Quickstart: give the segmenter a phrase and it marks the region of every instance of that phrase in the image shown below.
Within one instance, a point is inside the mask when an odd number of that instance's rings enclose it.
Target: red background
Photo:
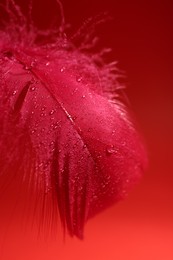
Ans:
[[[84,242],[66,237],[66,244],[63,243],[61,233],[57,239],[34,239],[32,234],[24,239],[14,230],[2,245],[2,260],[32,259],[43,260],[68,259],[73,260],[88,259],[111,260],[173,260],[173,165],[172,161],[173,149],[173,81],[171,73],[172,67],[172,44],[173,2],[166,0],[135,1],[121,0],[108,0],[104,1],[92,0],[62,0],[67,21],[73,25],[71,31],[75,31],[87,18],[107,10],[115,19],[98,28],[97,33],[100,38],[100,46],[112,47],[113,51],[109,58],[119,61],[119,68],[125,71],[127,76],[126,81],[128,97],[131,103],[145,140],[148,149],[149,163],[149,168],[140,184],[132,191],[128,198],[89,221],[86,226]],[[34,0],[34,16],[39,26],[45,27],[47,23],[51,22],[51,17],[59,13],[54,0]]]

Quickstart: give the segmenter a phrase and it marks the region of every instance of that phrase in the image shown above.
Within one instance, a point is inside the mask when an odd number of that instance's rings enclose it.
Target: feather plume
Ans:
[[[32,23],[28,24],[27,20],[13,0],[9,0],[5,8],[10,15],[11,20],[6,24],[5,29],[0,31],[0,163],[0,194],[4,193],[6,187],[12,188],[17,181],[23,191],[22,195],[27,190],[30,195],[29,202],[33,206],[29,208],[33,215],[36,209],[40,204],[43,225],[51,225],[59,215],[64,228],[72,236],[83,237],[84,224],[88,219],[124,197],[140,177],[145,167],[146,161],[145,150],[135,129],[127,107],[121,101],[118,92],[121,87],[117,80],[118,74],[116,64],[106,65],[99,54],[92,55],[84,53],[80,48],[76,48],[63,32],[64,20],[60,30],[54,33],[53,31],[43,33],[34,27]]]

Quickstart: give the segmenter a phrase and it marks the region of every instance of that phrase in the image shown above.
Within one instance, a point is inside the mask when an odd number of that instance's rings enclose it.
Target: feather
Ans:
[[[16,181],[21,188],[29,191],[30,210],[33,215],[36,209],[40,204],[43,225],[52,225],[58,214],[65,230],[67,229],[71,236],[83,237],[84,224],[88,219],[124,197],[140,177],[145,167],[146,161],[145,150],[135,129],[127,107],[120,101],[118,93],[120,86],[117,80],[116,65],[108,66],[102,62],[98,63],[101,59],[97,54],[97,63],[92,55],[86,54],[78,49],[64,36],[58,37],[53,41],[50,33],[45,34],[50,43],[39,42],[39,31],[32,27],[28,30],[25,24],[16,24],[12,22],[7,25],[6,30],[0,32],[0,143],[0,176],[1,180],[0,195],[4,193],[4,187],[9,186],[11,190]],[[23,21],[21,13],[18,17]]]

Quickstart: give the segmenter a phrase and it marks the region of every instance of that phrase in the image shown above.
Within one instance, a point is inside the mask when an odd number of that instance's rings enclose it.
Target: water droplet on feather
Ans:
[[[33,134],[37,131],[34,129],[32,131],[31,129],[31,134]]]
[[[62,67],[60,70],[60,72],[64,72],[65,68],[66,67]]]
[[[82,80],[82,77],[80,76],[81,77],[76,77],[76,80],[79,84]]]
[[[45,116],[45,113],[41,113],[40,115],[41,117]]]
[[[49,113],[49,115],[53,115],[55,112],[55,110],[53,108]]]
[[[24,69],[27,70],[31,69],[30,68],[28,65],[24,65]]]
[[[110,145],[106,147],[106,153],[109,155],[116,153],[116,149],[115,149],[114,145]]]
[[[16,95],[17,91],[15,89],[12,94],[13,96]]]
[[[34,86],[33,85],[30,89],[30,91],[35,91],[36,87]]]

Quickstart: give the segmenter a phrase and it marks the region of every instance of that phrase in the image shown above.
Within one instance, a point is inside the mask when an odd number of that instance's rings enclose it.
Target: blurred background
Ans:
[[[32,235],[24,239],[19,236],[17,230],[3,243],[2,260],[32,259],[43,260],[82,260],[132,260],[173,260],[173,135],[173,46],[173,1],[169,0],[130,0],[108,0],[104,1],[94,0],[62,0],[66,21],[73,26],[69,29],[69,34],[74,33],[87,18],[107,11],[114,19],[99,26],[95,33],[99,38],[98,48],[105,47],[113,48],[107,59],[111,61],[117,60],[119,68],[126,73],[125,83],[127,87],[126,92],[140,128],[148,150],[149,164],[148,169],[139,185],[134,189],[126,200],[119,203],[89,221],[86,226],[84,242],[74,238],[67,238],[64,244],[62,234],[56,239],[41,240],[33,239]],[[59,10],[55,0],[35,0],[33,17],[38,26],[45,29],[52,21],[52,17],[59,14]],[[15,1],[21,4],[26,12],[27,1]]]

